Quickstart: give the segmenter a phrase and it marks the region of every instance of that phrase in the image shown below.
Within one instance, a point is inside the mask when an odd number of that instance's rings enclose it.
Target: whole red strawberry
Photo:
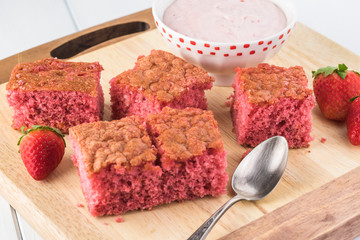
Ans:
[[[348,136],[350,143],[354,145],[360,145],[360,95],[351,99],[352,102],[349,108],[349,109],[346,121]]]
[[[33,127],[29,129],[24,132],[24,127],[21,129],[24,134],[20,139],[18,143],[20,146],[20,150],[21,157],[26,168],[30,175],[36,180],[43,180],[58,166],[62,159],[65,151],[65,142],[63,138],[63,134],[57,129],[45,126],[34,125]]]
[[[339,64],[337,68],[329,66],[312,72],[314,77],[313,86],[315,97],[321,111],[325,117],[332,120],[345,121],[350,103],[350,99],[360,94],[360,74],[354,71],[348,71],[346,64]]]

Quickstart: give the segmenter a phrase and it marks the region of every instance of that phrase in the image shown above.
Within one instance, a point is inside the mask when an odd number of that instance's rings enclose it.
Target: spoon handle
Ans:
[[[190,240],[201,240],[205,239],[205,238],[211,230],[215,224],[226,211],[235,203],[243,199],[240,195],[236,195],[227,202],[220,208],[206,221],[187,239]]]

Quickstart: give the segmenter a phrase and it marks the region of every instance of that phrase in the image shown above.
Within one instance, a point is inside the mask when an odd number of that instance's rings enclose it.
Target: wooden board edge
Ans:
[[[0,60],[0,83],[4,83],[8,81],[11,71],[16,64],[24,62],[31,62],[51,56],[50,52],[57,47],[67,42],[76,38],[92,32],[123,23],[138,21],[145,22],[149,27],[148,31],[156,28],[154,21],[151,8],[145,10],[113,20],[72,34],[66,36],[49,42],[13,55],[2,60]],[[82,52],[83,53],[89,52],[89,51],[112,44],[115,42],[123,40],[138,34],[141,34],[142,32],[131,34],[113,39],[100,44],[93,47],[86,51]]]
[[[0,172],[0,182],[5,185],[0,189],[0,195],[19,213],[26,221],[31,222],[31,226],[38,232],[41,237],[52,237],[56,239],[64,238],[65,236],[60,233],[62,232],[58,230],[56,224],[48,224],[42,227],[27,218],[27,216],[31,216],[37,219],[46,219],[46,215],[42,215],[41,211],[36,211],[37,207],[35,205],[26,195],[26,194],[16,187],[16,184],[11,181],[1,170]],[[12,192],[11,196],[5,193],[10,191]],[[52,221],[43,220],[50,223]],[[18,200],[21,199],[21,201]]]
[[[62,208],[60,206],[58,209],[50,208],[45,211],[42,206],[48,206],[52,204],[44,195],[40,196],[35,200],[29,197],[32,186],[27,189],[21,188],[18,185],[23,183],[16,182],[0,169],[0,181],[2,185],[0,189],[0,195],[29,223],[31,227],[33,227],[42,238],[47,239],[61,240],[74,238],[74,236],[78,239],[102,239],[104,236],[96,227],[94,222],[96,219],[87,220],[86,224],[87,228],[86,230],[82,229],[82,231],[76,232],[77,226],[72,224],[68,221],[61,222],[60,218],[62,217],[60,211],[67,206],[61,202]],[[68,217],[80,218],[81,214],[82,208],[73,208],[77,210],[74,211],[72,216]],[[90,236],[86,235],[89,231],[93,234]],[[37,222],[33,220],[37,218]],[[58,217],[51,218],[55,216]],[[10,173],[11,169],[9,169]],[[7,193],[11,192],[11,194]]]
[[[350,205],[351,200],[360,198],[360,166],[345,174],[302,196],[250,223],[221,238],[221,240],[228,240],[237,239],[241,236],[242,239],[305,239],[326,239],[330,236],[334,239],[352,239],[360,235],[360,207]]]

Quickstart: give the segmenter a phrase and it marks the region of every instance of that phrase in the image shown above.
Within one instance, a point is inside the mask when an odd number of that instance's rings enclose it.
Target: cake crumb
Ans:
[[[241,160],[245,158],[251,151],[253,149],[250,149],[246,150],[243,154],[241,158]]]
[[[328,140],[326,138],[322,137],[320,140],[321,143],[324,143]]]
[[[118,223],[119,223],[123,222],[123,218],[120,216],[119,216],[114,220]]]
[[[108,225],[110,225],[106,222],[102,223],[107,226]]]
[[[310,149],[309,151],[308,149],[308,153],[311,153]]]
[[[77,207],[82,208],[84,207],[84,205],[80,203],[76,205]]]
[[[234,94],[232,94],[227,98],[227,102],[226,100],[225,104],[227,107],[231,107],[233,102],[234,96]]]

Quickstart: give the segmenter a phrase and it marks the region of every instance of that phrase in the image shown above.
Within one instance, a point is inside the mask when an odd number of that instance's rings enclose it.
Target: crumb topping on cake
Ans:
[[[146,56],[140,56],[133,69],[126,71],[114,78],[116,84],[125,84],[143,91],[144,95],[151,97],[154,97],[158,100],[165,102],[170,102],[178,97],[190,87],[200,87],[204,89],[210,89],[214,80],[214,78],[208,75],[207,72],[200,68],[195,66],[172,54],[161,50],[152,50],[150,55]]]
[[[45,59],[36,61],[32,63],[22,63],[15,66],[12,72],[8,83],[6,87],[7,90],[34,91],[77,91],[87,93],[93,96],[97,96],[97,90],[96,90],[98,78],[100,77],[100,73],[103,69],[101,65],[97,62],[92,63],[78,62],[69,62],[63,61],[53,58],[47,58]]]
[[[96,173],[111,164],[115,164],[115,168],[119,168],[123,167],[127,168],[145,165],[156,160],[156,151],[147,132],[142,118],[135,116],[131,116],[120,120],[108,121],[102,121],[91,123],[78,125],[69,129],[71,137],[79,143],[86,166],[86,171],[89,173]]]
[[[278,101],[279,98],[289,97],[296,99],[302,99],[313,93],[308,87],[308,80],[302,67],[298,66],[286,68],[263,63],[258,65],[258,67],[242,68],[236,68],[237,75],[235,81],[239,81],[241,90],[244,90],[248,97],[250,102],[255,103],[268,103],[272,104]]]
[[[208,149],[223,150],[223,144],[216,120],[215,120],[212,112],[195,108],[187,108],[183,110],[174,109],[167,107],[165,107],[160,114],[150,114],[147,119],[148,124],[152,127],[151,131],[156,137],[157,146],[163,151],[165,156],[169,159],[180,161],[184,161],[194,156],[198,156]]]

